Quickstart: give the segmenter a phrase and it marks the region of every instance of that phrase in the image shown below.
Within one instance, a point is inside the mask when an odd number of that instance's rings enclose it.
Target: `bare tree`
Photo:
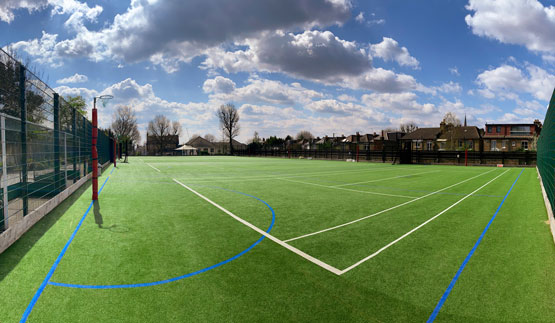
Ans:
[[[309,132],[309,131],[303,130],[298,133],[296,137],[298,139],[296,140],[311,139],[315,137]]]
[[[169,119],[162,115],[157,115],[153,120],[149,121],[147,133],[150,136],[154,138],[157,144],[159,153],[163,154],[166,144],[169,135],[171,131],[172,125]]]
[[[233,140],[239,133],[240,128],[238,124],[239,120],[239,115],[238,111],[233,104],[229,103],[225,105],[221,105],[217,112],[217,116],[219,120],[223,135],[229,140],[230,154],[233,154]]]
[[[180,136],[182,131],[182,127],[180,123],[177,121],[173,121],[172,124],[171,130],[171,134],[174,135]]]
[[[118,141],[124,143],[125,147],[125,153],[126,153],[124,162],[127,162],[128,155],[129,143],[133,146],[134,142],[138,142],[140,139],[140,134],[138,128],[136,115],[135,114],[131,107],[125,106],[121,106],[116,109],[113,115],[113,119],[112,123],[111,128],[115,135]]]
[[[447,112],[444,117],[443,120],[446,124],[450,124],[454,126],[460,126],[461,124],[461,122],[453,112]]]
[[[400,131],[408,134],[418,129],[418,126],[413,122],[411,121],[400,125]]]
[[[216,141],[216,137],[214,135],[210,134],[206,134],[204,137],[204,139],[205,139],[210,142],[214,142]]]
[[[251,142],[255,143],[259,143],[260,142],[260,138],[258,133],[256,130],[253,135],[253,139],[252,137]]]

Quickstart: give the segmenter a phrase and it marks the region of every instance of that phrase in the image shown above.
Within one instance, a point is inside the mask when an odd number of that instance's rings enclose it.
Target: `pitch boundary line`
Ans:
[[[489,181],[472,192],[466,195],[462,198],[450,206],[431,218],[422,223],[388,244],[372,254],[362,259],[350,266],[341,271],[341,275],[355,268],[361,264],[371,259],[408,236],[424,226],[446,212],[477,192],[494,181],[498,178],[507,173],[510,170],[507,170],[502,173]]]
[[[243,176],[223,178],[216,181],[212,180],[206,180],[214,177],[198,178],[192,178],[188,183],[200,184],[203,183],[219,182],[223,181],[227,182],[236,181],[253,181],[273,179],[288,178],[318,177],[318,176],[342,174],[347,174],[361,172],[368,172],[383,171],[405,169],[412,169],[417,167],[396,168],[398,167],[375,167],[377,168],[368,169],[364,170],[356,169],[345,171],[331,171],[311,172],[302,174],[298,173],[292,174],[272,174],[256,176]]]
[[[451,185],[441,189],[425,195],[414,199],[380,211],[361,218],[338,225],[314,232],[285,240],[283,241],[288,242],[300,239],[311,236],[343,227],[378,215],[392,210],[411,203],[427,197],[461,184],[476,178],[487,174],[492,172],[497,169],[495,169],[488,171]]]
[[[440,170],[436,170],[434,171],[430,171],[412,174],[410,174],[398,176],[386,178],[372,180],[359,182],[352,183],[348,183],[336,185],[332,185],[332,187],[339,187],[355,185],[369,183],[383,181],[393,179],[401,178],[419,175],[423,174],[430,173],[440,172]]]
[[[159,169],[150,164],[146,162],[144,163],[149,166],[155,170],[159,172],[161,172]]]
[[[275,178],[281,180],[308,185],[310,185],[327,188],[331,189],[335,189],[354,192],[361,193],[376,195],[393,197],[397,197],[413,199],[415,198],[414,196],[410,196],[393,194],[381,193],[368,191],[364,191],[352,189],[345,188],[341,187],[331,186],[321,184],[292,180],[288,178]]]
[[[457,271],[435,308],[427,321],[429,323],[433,322],[439,313],[443,305],[447,299],[462,272],[472,257],[474,253],[480,244],[483,238],[489,229],[492,223],[498,214],[503,204],[504,204],[510,193],[516,184],[524,170],[523,168],[513,183],[501,202],[493,215],[470,251]]]
[[[185,188],[214,206],[241,223],[283,247],[293,252],[311,262],[337,275],[341,275],[341,270],[338,269],[298,249],[283,241],[264,231],[243,219],[237,216],[231,212],[194,190],[188,186],[173,178],[173,181]]]

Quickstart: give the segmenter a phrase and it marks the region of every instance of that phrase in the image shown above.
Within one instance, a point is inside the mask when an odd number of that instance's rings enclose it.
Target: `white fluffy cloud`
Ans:
[[[208,79],[204,82],[203,87],[203,91],[206,93],[213,93],[218,94],[222,93],[224,94],[228,94],[234,91],[236,86],[235,82],[227,78],[220,76],[218,76],[213,79]]]
[[[178,120],[193,133],[197,132],[202,133],[209,131],[216,133],[218,128],[215,122],[215,110],[217,106],[208,102],[195,102],[183,103],[165,100],[156,95],[151,84],[146,83],[142,85],[129,78],[111,85],[100,91],[93,90],[85,88],[75,88],[64,85],[53,89],[62,96],[73,95],[71,96],[81,95],[87,103],[87,109],[90,119],[90,112],[92,108],[93,97],[103,94],[110,94],[114,96],[114,99],[109,101],[106,107],[99,107],[99,126],[105,128],[109,127],[112,121],[112,116],[116,108],[123,105],[131,107],[137,114],[138,123],[144,126],[139,129],[144,140],[146,131],[146,124],[157,114],[161,114],[165,115],[172,120]],[[185,132],[182,136],[182,142],[185,138]]]
[[[538,99],[547,101],[551,97],[553,85],[555,84],[555,75],[549,73],[545,70],[535,65],[527,64],[524,70],[508,65],[503,65],[494,69],[485,71],[478,75],[476,81],[483,88],[478,91],[486,98],[494,98],[495,96],[518,100],[518,93],[527,93]]]
[[[29,11],[29,12],[41,10],[48,7],[52,7],[51,14],[54,15],[69,15],[69,18],[65,21],[65,26],[73,29],[78,30],[82,27],[85,20],[94,22],[104,9],[101,6],[97,5],[91,8],[84,2],[80,2],[76,0],[3,0],[0,3],[0,20],[9,23],[10,23],[15,19],[14,10],[25,9]]]
[[[384,37],[381,43],[370,45],[371,52],[373,56],[381,58],[386,61],[393,61],[397,62],[400,66],[408,66],[418,70],[419,66],[419,62],[416,58],[412,57],[406,47],[401,47],[397,41],[391,38]]]
[[[363,95],[361,99],[366,105],[388,112],[400,113],[404,115],[429,115],[436,111],[436,105],[429,103],[422,104],[417,102],[418,97],[415,93],[409,92],[404,92],[402,93],[375,93]]]
[[[30,12],[42,9],[48,5],[48,0],[2,0],[0,3],[0,20],[5,22],[10,23],[14,20],[15,16],[14,14],[14,10],[22,9],[26,9]]]
[[[474,34],[495,39],[503,43],[522,45],[526,46],[530,51],[547,52],[551,52],[555,51],[555,6],[544,6],[539,0],[518,0],[502,1],[480,0],[470,0],[466,8],[474,13],[465,16],[466,23],[471,27]]]
[[[343,86],[355,89],[363,89],[372,90],[378,92],[391,93],[422,89],[424,88],[410,75],[404,74],[397,74],[392,71],[381,68],[373,68],[356,77],[348,78],[343,81]]]
[[[216,49],[208,52],[208,57],[203,63],[204,68],[218,68],[230,73],[242,71],[255,71],[282,72],[297,77],[331,83],[336,82],[345,77],[357,75],[371,68],[371,61],[364,49],[359,48],[356,43],[343,40],[328,31],[320,31],[315,30],[303,32],[299,34],[279,32],[266,33],[256,38],[248,39],[244,42],[248,49],[231,52],[227,52],[222,49]]]
[[[247,85],[236,88],[234,83],[231,87],[232,80],[219,76],[215,78],[206,80],[203,87],[206,93],[210,93],[210,99],[219,102],[240,102],[255,105],[273,104],[276,105],[285,105],[308,104],[311,100],[321,98],[325,95],[316,91],[307,89],[303,87],[298,83],[286,84],[278,81],[258,78],[250,78]],[[226,90],[221,89],[223,86]]]
[[[84,56],[96,60],[111,58],[129,63],[149,60],[160,65],[170,72],[176,71],[180,62],[189,62],[194,57],[201,55],[210,48],[256,36],[262,33],[280,30],[294,30],[339,24],[349,19],[351,7],[350,0],[278,0],[260,1],[236,0],[231,6],[228,1],[218,0],[193,0],[184,2],[167,0],[153,1],[133,0],[125,13],[116,15],[113,23],[98,31],[88,30],[84,25],[84,21],[94,21],[103,9],[99,6],[91,7],[75,0],[47,0],[54,8],[51,13],[71,15],[66,22],[66,27],[77,34],[74,38],[65,39],[51,48],[50,55],[62,57],[71,56]],[[246,12],[257,19],[244,19]],[[29,1],[14,1],[22,5]],[[14,6],[6,3],[5,8],[11,8]],[[32,6],[37,10],[42,6]],[[25,47],[25,43],[20,43],[20,47]]]
[[[60,84],[80,83],[83,83],[88,81],[88,77],[85,75],[83,75],[76,73],[74,75],[69,77],[58,80],[57,83]]]

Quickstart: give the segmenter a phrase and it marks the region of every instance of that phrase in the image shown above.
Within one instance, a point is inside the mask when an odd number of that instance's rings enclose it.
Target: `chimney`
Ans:
[[[440,124],[440,130],[442,133],[446,132],[446,124],[443,120]]]

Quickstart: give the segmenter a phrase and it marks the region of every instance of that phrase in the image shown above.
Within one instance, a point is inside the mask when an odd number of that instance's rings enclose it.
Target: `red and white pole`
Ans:
[[[97,120],[96,98],[94,98],[94,102],[93,106],[92,115],[92,161],[93,174],[92,183],[93,188],[92,199],[94,201],[98,200],[98,163],[97,140],[98,135]]]

